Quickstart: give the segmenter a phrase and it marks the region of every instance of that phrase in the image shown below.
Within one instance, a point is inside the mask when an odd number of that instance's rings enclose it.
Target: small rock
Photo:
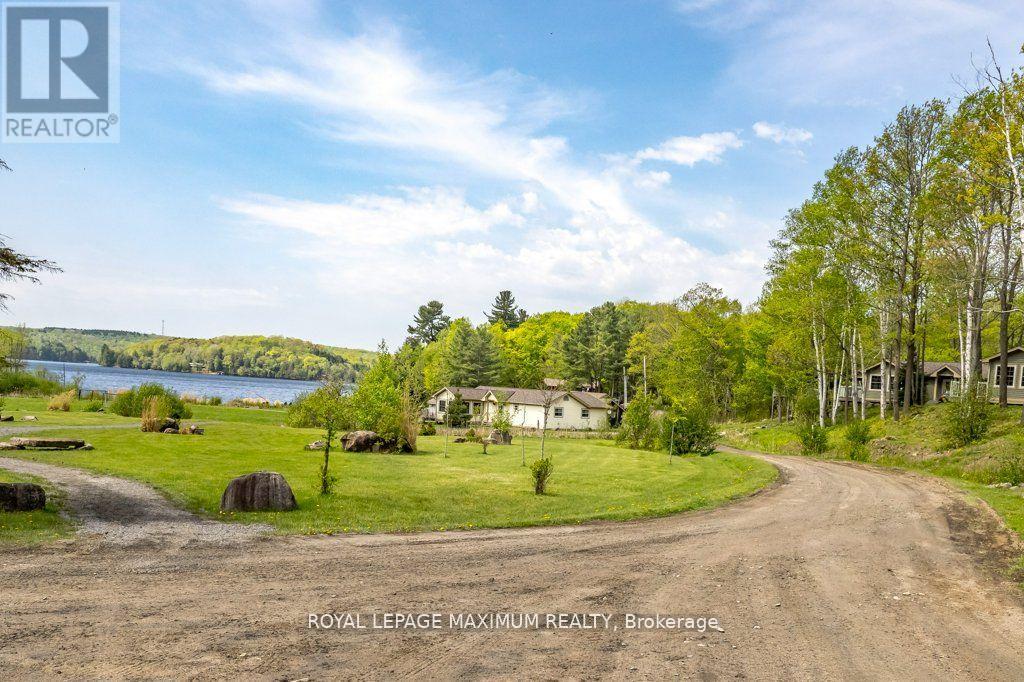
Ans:
[[[37,417],[36,417],[32,415],[27,415],[23,417],[24,422],[25,421],[38,421]]]
[[[304,446],[304,449],[308,451],[324,450],[326,447],[326,442],[322,440],[317,440]]]

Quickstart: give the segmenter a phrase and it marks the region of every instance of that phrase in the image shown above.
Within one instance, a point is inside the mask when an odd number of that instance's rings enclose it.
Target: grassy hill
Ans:
[[[375,355],[372,351],[326,346],[299,339],[276,336],[223,336],[210,339],[170,337],[119,330],[89,330],[52,327],[38,328],[19,328],[7,327],[7,331],[20,333],[25,348],[20,354],[23,358],[72,362],[95,362],[105,366],[185,372],[217,372],[231,375],[316,380],[331,377],[354,382]]]

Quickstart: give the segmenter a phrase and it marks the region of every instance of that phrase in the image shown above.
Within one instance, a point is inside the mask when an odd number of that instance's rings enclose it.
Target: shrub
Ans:
[[[1015,486],[1024,484],[1024,452],[1015,449],[1006,453],[1000,458],[1002,465],[999,472],[999,478],[1003,481]]]
[[[213,396],[207,399],[207,404],[213,406],[220,406],[223,402],[221,396]]]
[[[288,407],[285,422],[287,426],[295,428],[312,428],[318,426],[315,416],[311,410],[310,395],[308,392],[297,395]]]
[[[693,453],[704,456],[714,453],[718,434],[707,410],[695,407],[685,408],[675,405],[661,422],[662,444],[673,455],[679,455]]]
[[[659,427],[657,419],[655,419],[652,400],[649,395],[639,394],[630,402],[623,417],[622,423],[617,440],[634,449],[653,449],[659,436]]]
[[[847,425],[844,437],[849,444],[854,445],[866,445],[871,439],[871,431],[870,426],[867,421],[860,419],[855,419]]]
[[[82,408],[84,412],[99,412],[103,411],[104,403],[100,400],[94,399],[86,402]]]
[[[992,408],[985,395],[978,395],[976,391],[966,390],[960,397],[951,399],[946,406],[946,414],[945,433],[950,442],[956,446],[964,446],[979,440],[988,430],[992,417]]]
[[[61,411],[66,412],[70,411],[72,403],[76,397],[76,391],[72,389],[70,390],[53,396],[48,403],[47,409],[51,411]]]
[[[465,432],[465,437],[468,441],[473,442],[477,441],[478,437],[476,432],[474,428],[470,428]]]
[[[542,458],[535,461],[531,466],[531,472],[533,480],[535,494],[542,495],[546,493],[547,485],[554,468],[551,458]]]
[[[141,414],[141,430],[144,432],[158,432],[162,426],[167,416],[167,404],[158,396],[151,396],[145,399],[143,408]]]
[[[51,375],[41,370],[35,373],[11,370],[0,371],[0,393],[7,394],[15,394],[48,396],[60,392],[62,387]]]
[[[421,423],[419,433],[422,436],[431,436],[436,435],[437,431],[436,426],[433,422],[429,421],[425,421]]]
[[[863,462],[868,460],[869,456],[869,452],[867,446],[871,439],[871,430],[869,425],[866,421],[859,419],[855,419],[847,425],[844,436],[849,448],[849,459]]]
[[[797,433],[800,439],[803,453],[817,455],[825,452],[828,446],[826,430],[817,423],[812,421],[806,421],[799,428]]]
[[[160,404],[164,417],[172,417],[176,419],[192,418],[192,410],[172,391],[159,384],[148,383],[118,394],[110,406],[110,411],[115,414],[130,417],[141,417],[147,405],[150,398],[156,398]]]
[[[457,427],[462,427],[469,423],[471,417],[468,405],[462,398],[461,393],[455,393],[454,399],[449,402],[446,409],[446,418],[450,426]]]
[[[511,419],[504,404],[498,404],[497,412],[491,421],[491,427],[503,434],[511,433],[512,425]]]

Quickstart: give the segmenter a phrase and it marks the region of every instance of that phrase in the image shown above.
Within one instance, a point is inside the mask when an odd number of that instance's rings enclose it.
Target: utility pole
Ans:
[[[674,438],[675,420],[673,420],[671,428],[670,442],[669,447],[669,464],[672,465],[672,458],[674,450]]]
[[[643,357],[643,374],[644,394],[646,395],[648,391],[647,380],[647,359],[645,354]]]
[[[450,428],[450,423],[449,414],[446,409],[445,424],[445,442],[444,449],[443,458],[447,458],[448,444]]]
[[[165,320],[161,319],[161,336],[165,336]]]

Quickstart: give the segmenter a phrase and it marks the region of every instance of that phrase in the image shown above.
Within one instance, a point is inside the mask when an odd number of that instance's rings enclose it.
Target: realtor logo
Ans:
[[[119,140],[118,43],[118,5],[112,2],[45,3],[12,1],[3,3],[4,81],[2,142],[115,142]]]

